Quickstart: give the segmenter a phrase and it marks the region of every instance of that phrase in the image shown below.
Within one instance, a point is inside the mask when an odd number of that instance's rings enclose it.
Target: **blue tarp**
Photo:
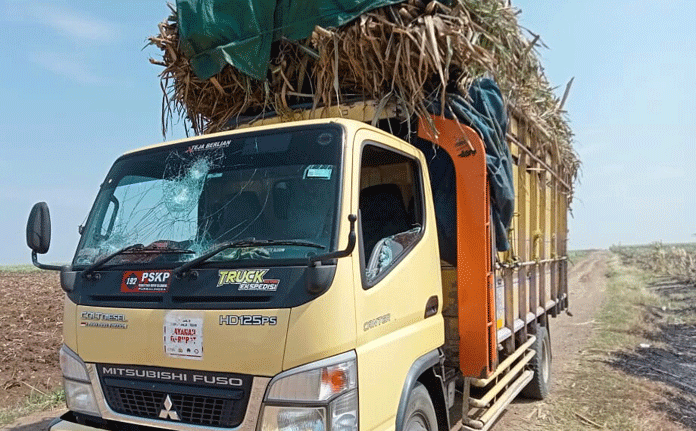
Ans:
[[[487,168],[491,191],[492,222],[495,228],[496,244],[498,251],[509,251],[510,245],[506,234],[510,227],[514,211],[514,185],[512,171],[512,161],[506,139],[508,119],[501,91],[493,79],[482,78],[475,81],[470,87],[468,97],[455,93],[446,93],[445,117],[455,119],[477,131],[485,143]],[[422,143],[417,146],[425,151],[428,158],[436,210],[442,259],[456,265],[456,191],[454,185],[454,168],[447,158],[423,147]],[[431,105],[431,112],[439,116],[441,108],[439,99],[434,99]]]
[[[377,8],[398,3],[404,0],[270,0],[176,0],[181,49],[189,60],[192,68],[198,78],[207,79],[221,71],[228,63],[242,72],[259,80],[265,80],[271,53],[271,43],[285,38],[291,41],[303,40],[311,35],[316,25],[328,28],[343,26],[364,13]]]

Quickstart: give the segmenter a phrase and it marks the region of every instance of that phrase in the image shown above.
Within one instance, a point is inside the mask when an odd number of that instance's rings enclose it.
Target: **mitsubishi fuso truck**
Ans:
[[[35,266],[58,271],[65,294],[64,341],[59,353],[68,412],[50,424],[53,431],[135,430],[328,431],[434,431],[490,429],[501,412],[518,394],[541,400],[548,394],[551,362],[549,320],[567,307],[566,220],[571,179],[552,150],[536,144],[539,131],[512,115],[505,139],[514,183],[512,222],[504,233],[511,246],[504,254],[496,251],[497,234],[486,149],[481,134],[450,115],[434,115],[405,124],[390,118],[389,110],[363,103],[352,106],[305,112],[289,121],[271,116],[229,131],[155,145],[121,155],[109,170],[86,221],[72,263],[62,267],[40,263],[37,257],[50,249],[49,207],[41,201],[32,208],[27,227],[27,239]]]

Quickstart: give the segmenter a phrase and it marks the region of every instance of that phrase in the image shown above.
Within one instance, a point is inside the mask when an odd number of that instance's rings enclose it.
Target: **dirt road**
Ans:
[[[552,404],[555,398],[559,396],[562,390],[570,384],[568,375],[578,366],[579,354],[586,346],[593,330],[593,315],[603,304],[606,288],[607,261],[611,255],[608,251],[593,251],[570,269],[569,280],[569,314],[563,313],[554,319],[550,319],[550,328],[553,359],[550,396],[543,402],[518,399],[511,404],[492,429],[495,431],[544,429],[535,427],[534,419],[543,417],[547,405]]]

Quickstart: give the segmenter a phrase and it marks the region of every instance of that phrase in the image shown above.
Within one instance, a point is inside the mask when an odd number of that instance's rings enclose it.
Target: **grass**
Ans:
[[[60,389],[47,394],[41,393],[34,393],[26,399],[26,401],[14,408],[4,408],[0,409],[0,426],[6,425],[21,417],[37,412],[65,406],[65,395],[63,389]]]
[[[39,271],[39,268],[35,267],[34,265],[28,264],[25,264],[21,265],[12,265],[0,266],[0,272],[35,272]]]
[[[653,293],[648,291],[647,287],[650,277],[640,270],[622,265],[617,258],[613,258],[606,273],[608,279],[606,301],[595,317],[599,324],[599,329],[592,340],[593,348],[608,352],[622,348],[631,348],[643,340],[643,336],[648,328],[644,316],[646,307],[659,307],[663,305],[663,300]]]
[[[593,251],[594,250],[571,250],[567,252],[567,257],[570,264],[572,266],[574,265],[583,259]]]
[[[31,264],[20,264],[18,265],[0,265],[0,272],[18,273],[37,272],[44,271]],[[68,264],[65,262],[41,262],[46,263],[52,265],[63,266]]]
[[[641,379],[629,376],[609,365],[613,352],[630,351],[645,340],[645,335],[650,329],[650,323],[646,316],[646,309],[650,307],[663,307],[666,301],[647,289],[650,276],[640,270],[622,265],[619,258],[615,255],[610,260],[607,272],[607,289],[604,303],[595,315],[595,330],[587,347],[580,355],[577,363],[559,397],[553,401],[552,426],[543,428],[568,431],[594,429],[619,430],[623,431],[674,430],[681,429],[668,421],[664,414],[651,409],[650,405],[666,401],[660,388]]]

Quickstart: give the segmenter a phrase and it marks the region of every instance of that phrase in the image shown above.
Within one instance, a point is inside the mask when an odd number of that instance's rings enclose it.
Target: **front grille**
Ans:
[[[244,418],[252,385],[253,377],[246,375],[140,366],[96,364],[105,400],[113,412],[136,417],[157,420],[162,420],[185,424],[224,428],[233,428],[239,426]]]
[[[116,412],[129,415],[153,419],[160,419],[173,420],[183,423],[220,427],[235,427],[241,423],[242,416],[236,421],[234,415],[235,400],[196,395],[172,394],[149,390],[143,390],[108,386],[103,388],[106,400],[111,408]],[[168,411],[165,407],[165,400],[168,395],[171,401],[171,407]]]

